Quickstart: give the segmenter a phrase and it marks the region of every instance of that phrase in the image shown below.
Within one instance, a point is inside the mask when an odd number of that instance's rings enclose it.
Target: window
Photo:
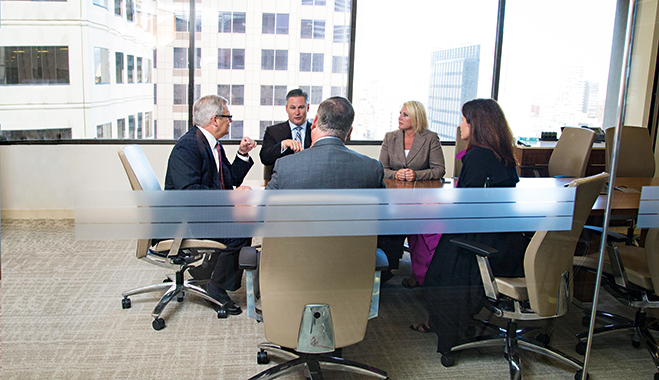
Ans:
[[[175,20],[175,30],[178,32],[189,32],[189,22],[190,16],[189,18],[190,12],[174,12]],[[195,12],[195,32],[202,32],[202,14],[199,12]]]
[[[245,33],[246,13],[244,12],[219,12],[219,33]]]
[[[130,139],[135,139],[135,116],[133,115],[129,115],[128,118],[128,136],[126,136]]]
[[[143,76],[142,63],[142,57],[138,57],[136,58],[137,62],[137,83],[142,83],[143,79],[142,74]]]
[[[335,0],[335,6],[334,11],[337,12],[350,12],[351,10],[351,5],[352,1],[350,0]]]
[[[122,119],[117,119],[117,138],[122,139],[126,138],[125,122],[125,118],[120,118]]]
[[[347,73],[348,60],[347,57],[337,56],[333,56],[332,59],[332,73],[337,73],[342,74]]]
[[[338,43],[346,43],[350,41],[350,28],[349,26],[339,25],[335,25],[334,28],[333,42]]]
[[[244,85],[218,85],[218,95],[223,97],[229,101],[229,105],[244,105]]]
[[[188,84],[174,84],[174,105],[188,105]],[[200,97],[201,88],[201,84],[194,84],[194,102]]]
[[[230,138],[235,140],[239,140],[243,138],[243,128],[244,122],[241,120],[233,120],[230,125]]]
[[[154,103],[152,104],[156,105],[157,103],[157,83],[154,83],[153,87],[154,89],[153,93]]]
[[[300,88],[308,94],[309,94],[309,103],[312,104],[319,104],[321,103],[323,99],[322,94],[322,86],[300,86]]]
[[[69,84],[69,59],[67,46],[43,46],[39,47],[31,46],[18,46],[16,47],[0,47],[0,84],[11,85],[11,84],[30,85],[39,84]]]
[[[262,51],[262,55],[261,70],[288,70],[288,50],[274,50],[264,49]]]
[[[130,83],[134,83],[133,71],[134,67],[134,56],[130,55],[127,55],[127,82]]]
[[[93,4],[96,5],[100,6],[107,9],[108,7],[108,0],[93,0]]]
[[[106,123],[101,125],[97,125],[97,138],[112,138],[112,124],[110,123]]]
[[[345,87],[337,86],[331,86],[331,95],[332,97],[337,96],[341,96],[345,97]]]
[[[288,51],[286,50],[276,50],[275,53],[275,70],[287,70],[288,68]]]
[[[287,86],[283,85],[270,86],[264,85],[266,86],[261,85],[261,105],[285,105],[286,103]]]
[[[152,81],[152,61],[151,59],[147,59],[147,61],[145,69],[145,82],[147,83],[151,83]]]
[[[147,138],[154,137],[152,126],[152,112],[145,112],[144,115],[144,137]]]
[[[218,69],[232,69],[241,70],[245,68],[245,49],[224,49],[220,48],[218,51]]]
[[[314,53],[312,56],[312,71],[315,72],[323,72],[324,64],[324,54],[322,53]]]
[[[302,5],[317,5],[322,6],[326,5],[326,0],[302,0]]]
[[[277,85],[273,88],[275,88],[274,93],[274,105],[286,105],[287,86],[279,85]]]
[[[189,48],[180,48],[174,47],[174,69],[188,69],[188,56]],[[201,48],[196,48],[195,61],[195,69],[201,69]]]
[[[289,24],[289,15],[285,14],[263,13],[262,18],[262,34],[288,34]]]
[[[134,5],[133,0],[126,0],[126,19],[129,21],[133,21],[134,17]]]
[[[323,72],[324,66],[324,53],[300,53],[300,71],[307,72],[311,71],[316,72]]]
[[[123,83],[124,65],[123,53],[117,52],[115,53],[116,83]]]
[[[188,124],[187,120],[174,120],[174,126],[173,131],[174,139],[178,139],[186,133],[188,128]]]
[[[115,15],[121,16],[122,14],[122,0],[114,0],[114,11]]]
[[[325,20],[317,20],[301,19],[301,38],[314,39],[324,39],[325,29]]]
[[[105,48],[95,47],[94,50],[95,74],[95,84],[105,84],[110,83],[109,64],[109,50]]]
[[[143,129],[142,131],[143,125],[143,114],[142,112],[138,112],[137,115],[137,128],[136,132],[138,140],[143,138]]]

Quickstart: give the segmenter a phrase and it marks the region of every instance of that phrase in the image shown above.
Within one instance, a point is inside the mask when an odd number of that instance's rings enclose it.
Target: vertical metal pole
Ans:
[[[629,4],[626,33],[626,39],[623,52],[623,56],[625,63],[622,67],[618,106],[616,130],[614,136],[614,148],[612,152],[610,173],[604,218],[603,230],[601,241],[598,267],[592,306],[586,351],[584,361],[582,379],[586,376],[590,355],[597,310],[603,269],[604,255],[606,251],[607,236],[606,231],[608,230],[611,214],[611,204],[614,191],[621,132],[625,117],[626,99],[629,82],[629,74],[631,63],[631,50],[633,41],[636,11],[636,0],[631,0]]]
[[[188,95],[188,129],[193,128],[193,115],[194,93],[195,58],[196,54],[195,43],[196,21],[196,0],[189,0],[189,26],[188,24],[189,33],[188,68],[189,72]]]
[[[357,0],[351,0],[351,20],[350,31],[349,54],[348,77],[348,81],[346,91],[346,98],[351,102],[353,101],[354,79],[354,66],[355,56],[354,58],[356,39],[356,29],[357,7]]]
[[[503,41],[504,24],[505,14],[505,0],[499,0],[498,11],[496,36],[494,58],[493,74],[491,94],[492,99],[498,100],[499,84],[500,80],[501,60]]]

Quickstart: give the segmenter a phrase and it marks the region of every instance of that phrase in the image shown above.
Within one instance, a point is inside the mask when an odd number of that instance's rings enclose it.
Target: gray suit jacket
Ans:
[[[386,134],[382,144],[380,153],[379,160],[383,165],[385,172],[385,178],[389,179],[394,178],[397,171],[404,168],[409,168],[416,172],[417,180],[428,180],[441,179],[445,174],[445,165],[443,153],[437,133],[427,130],[416,134],[413,143],[406,158],[404,148],[404,134],[402,130],[396,130]]]
[[[271,179],[265,189],[336,189],[363,188],[385,188],[383,179],[384,173],[381,163],[371,158],[348,149],[340,139],[331,137],[318,141],[311,147],[295,154],[280,158],[275,163]]]

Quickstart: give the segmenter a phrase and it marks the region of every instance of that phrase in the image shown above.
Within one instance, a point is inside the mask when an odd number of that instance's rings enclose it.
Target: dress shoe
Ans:
[[[228,314],[233,315],[238,315],[242,313],[242,309],[232,301],[230,297],[224,289],[220,288],[212,282],[208,282],[208,294],[213,298],[222,304]],[[216,311],[220,310],[220,306],[214,303],[211,303]]]
[[[381,283],[384,283],[388,281],[394,277],[394,275],[390,270],[386,270],[381,272]]]

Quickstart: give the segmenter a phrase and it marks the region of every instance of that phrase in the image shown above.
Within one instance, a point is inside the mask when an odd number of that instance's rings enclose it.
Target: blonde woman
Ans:
[[[401,108],[398,120],[398,130],[387,133],[384,138],[380,153],[379,160],[383,165],[385,173],[385,178],[403,181],[430,180],[437,180],[442,178],[445,173],[444,157],[438,134],[428,130],[428,123],[424,106],[420,101],[407,101]],[[413,274],[408,278],[404,279],[402,285],[407,288],[412,288],[423,285],[426,272],[434,251],[441,235],[435,234],[433,235],[412,235],[408,237]],[[394,269],[398,268],[398,257],[389,257],[390,267]],[[397,247],[381,247],[384,251],[397,252]],[[387,256],[398,256],[392,253]]]

